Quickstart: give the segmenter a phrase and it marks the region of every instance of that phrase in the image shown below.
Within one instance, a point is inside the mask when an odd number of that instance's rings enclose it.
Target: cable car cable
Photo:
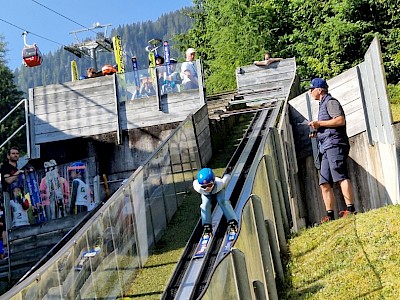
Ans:
[[[32,32],[16,25],[12,23],[1,18],[0,17],[0,21],[4,21],[3,22],[8,24],[19,29],[23,31],[43,39],[59,45],[64,46],[63,44],[58,42],[45,37]]]
[[[38,37],[40,38],[48,41],[62,46],[63,47],[67,47],[63,44],[58,42],[43,36],[32,32],[19,26],[12,23],[8,21],[1,18],[0,17],[0,21],[1,21],[7,24],[23,31]],[[84,56],[82,58],[90,62],[91,60]]]
[[[96,32],[89,28],[79,23],[64,15],[46,6],[35,0],[31,0],[35,3],[45,8],[62,17],[82,27],[88,30],[93,32],[93,33],[97,34]]]

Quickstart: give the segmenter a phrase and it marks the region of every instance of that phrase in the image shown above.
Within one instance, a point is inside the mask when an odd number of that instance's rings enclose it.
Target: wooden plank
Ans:
[[[64,124],[70,123],[74,127],[78,127],[85,126],[83,124],[93,124],[93,120],[97,119],[101,123],[106,122],[102,119],[107,118],[107,119],[112,118],[116,119],[116,112],[111,110],[113,106],[105,107],[98,106],[91,109],[71,110],[57,113],[53,113],[44,115],[37,115],[35,122],[35,126],[39,127],[43,125],[50,125],[54,127],[64,128]],[[35,131],[40,133],[42,132],[37,130]]]
[[[62,238],[69,230],[65,229],[66,230],[61,230],[54,232],[46,234],[39,235],[24,239],[14,241],[14,242],[10,243],[10,252],[13,255],[19,252],[25,252],[30,250],[35,251],[34,249],[41,247],[52,247],[58,243]]]
[[[96,135],[108,133],[117,132],[111,129],[110,124],[99,124],[99,125],[70,130],[70,129],[62,131],[45,133],[46,134],[41,134],[36,136],[37,138],[36,143],[39,144],[70,139],[74,138],[91,136]]]
[[[111,130],[116,128],[116,116],[108,115],[102,116],[95,116],[79,119],[73,119],[65,121],[44,123],[36,125],[36,135],[44,134],[48,134],[53,132],[62,131],[68,131],[73,132],[74,130],[77,132],[81,131],[81,135],[85,135],[88,128],[91,132],[95,132],[97,130],[92,126],[98,126],[103,124],[107,124]]]
[[[85,214],[79,214],[75,215],[71,215],[66,217],[62,219],[58,219],[47,222],[41,224],[19,227],[13,228],[8,231],[8,237],[10,241],[23,238],[46,233],[59,230],[66,228],[71,228],[81,221],[85,216]]]
[[[53,84],[45,86],[37,87],[34,88],[35,92],[35,96],[46,95],[50,96],[51,95],[68,92],[93,88],[97,88],[102,86],[113,85],[113,76],[106,76],[102,77],[99,77],[91,79],[84,80],[73,82],[67,82],[60,84]]]
[[[112,104],[114,95],[109,93],[107,94],[103,93],[95,96],[91,95],[90,94],[90,98],[84,98],[84,97],[73,99],[69,99],[63,102],[60,101],[56,103],[50,103],[42,101],[38,103],[35,98],[35,109],[38,115],[70,110],[73,109],[89,109],[93,107],[100,106],[108,106]]]

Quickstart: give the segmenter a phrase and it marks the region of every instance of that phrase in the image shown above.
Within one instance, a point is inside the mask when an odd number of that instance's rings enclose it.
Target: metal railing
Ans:
[[[13,137],[25,127],[26,127],[26,135],[27,153],[27,157],[30,157],[30,144],[29,129],[29,125],[28,118],[29,114],[28,103],[27,99],[22,99],[15,107],[0,120],[0,125],[10,116],[23,104],[24,104],[25,123],[21,125],[0,145],[0,149],[4,147]]]

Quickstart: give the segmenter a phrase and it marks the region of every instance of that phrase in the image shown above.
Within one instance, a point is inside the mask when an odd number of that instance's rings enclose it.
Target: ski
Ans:
[[[90,250],[83,253],[80,260],[76,266],[75,265],[75,270],[77,271],[81,271],[86,263],[90,260],[88,259],[93,259],[96,255],[100,253],[101,249],[99,246],[97,246],[92,250]]]
[[[172,72],[171,70],[170,53],[170,49],[168,41],[164,41],[163,46],[166,72],[166,77],[169,78]],[[165,77],[164,79],[164,83],[162,92],[164,93],[168,93],[172,92],[171,82],[167,79]]]
[[[139,97],[140,81],[138,71],[137,57],[136,56],[132,56],[131,59],[132,64],[133,72],[134,81],[136,86],[136,97]]]
[[[203,234],[197,247],[194,256],[194,258],[200,258],[204,257],[210,244],[212,238],[212,234],[210,233],[203,233]]]
[[[236,239],[237,235],[237,227],[230,226],[227,231],[226,236],[225,243],[222,252],[222,254],[224,254],[228,253],[231,249]]]
[[[117,85],[119,96],[119,101],[123,101],[122,102],[127,100],[126,86],[125,73],[125,65],[124,61],[125,56],[123,51],[121,37],[119,36],[113,36],[112,40],[114,55],[117,65],[117,75],[118,73],[117,79],[118,85]]]
[[[33,211],[34,219],[37,224],[47,221],[47,220],[41,199],[39,187],[37,175],[35,169],[31,166],[26,166],[25,169],[25,179],[28,193],[29,193],[30,198]]]
[[[78,79],[78,69],[77,64],[75,60],[72,60],[71,63],[71,73],[72,81],[77,81]]]
[[[168,41],[164,41],[163,45],[164,53],[164,58],[166,66],[166,74],[168,77],[171,73],[170,64],[170,49]]]
[[[118,74],[122,74],[125,73],[124,55],[122,45],[120,36],[114,36],[112,39],[114,49],[114,54],[115,58],[118,68],[117,72]]]

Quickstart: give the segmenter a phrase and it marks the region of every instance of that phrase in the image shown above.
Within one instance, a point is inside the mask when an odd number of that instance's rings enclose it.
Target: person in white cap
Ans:
[[[186,62],[182,63],[181,69],[182,77],[183,79],[182,84],[186,90],[191,89],[197,89],[198,87],[198,75],[195,60],[195,56],[196,52],[194,48],[188,48],[186,52]]]

